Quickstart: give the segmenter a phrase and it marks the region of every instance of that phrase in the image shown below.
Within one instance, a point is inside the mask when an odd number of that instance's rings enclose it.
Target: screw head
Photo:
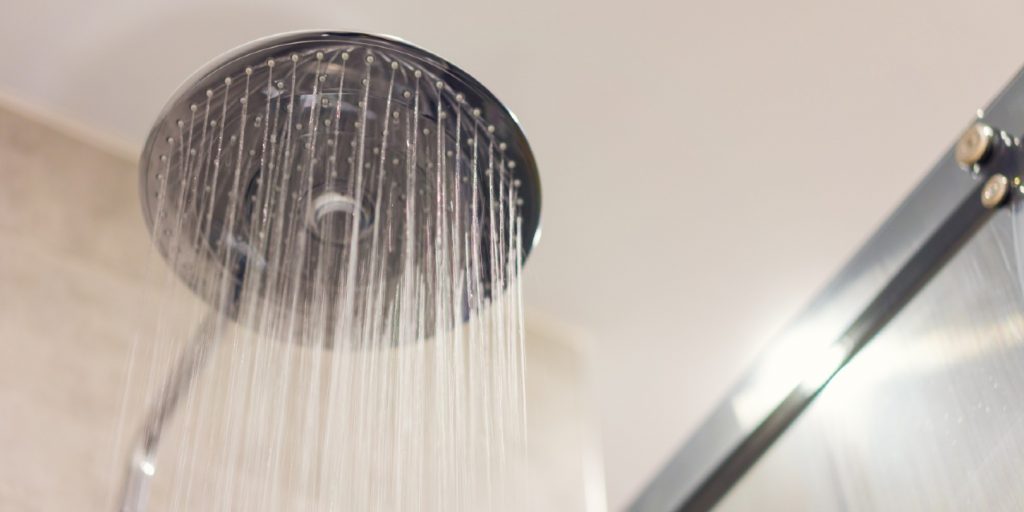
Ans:
[[[977,164],[985,158],[991,148],[995,132],[990,126],[981,122],[974,122],[962,135],[956,144],[955,149],[955,157],[959,165],[963,168],[968,169]]]
[[[996,208],[1006,199],[1009,189],[1009,181],[1007,177],[1001,174],[993,174],[986,182],[982,189],[981,196],[981,202],[984,207],[990,209]]]

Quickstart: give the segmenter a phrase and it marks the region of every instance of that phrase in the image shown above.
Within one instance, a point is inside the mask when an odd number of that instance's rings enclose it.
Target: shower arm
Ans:
[[[149,493],[149,484],[156,471],[156,454],[165,424],[170,419],[177,408],[181,398],[187,395],[220,338],[221,313],[216,310],[209,310],[195,329],[187,345],[160,389],[155,402],[151,403],[145,415],[142,428],[135,439],[124,480],[119,512],[139,512],[146,509]]]

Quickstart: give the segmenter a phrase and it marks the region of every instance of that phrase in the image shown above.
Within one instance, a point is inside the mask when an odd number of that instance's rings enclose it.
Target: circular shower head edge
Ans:
[[[541,211],[542,199],[540,175],[534,155],[523,130],[519,117],[482,84],[462,69],[432,52],[396,36],[352,31],[320,30],[300,30],[280,33],[259,38],[235,47],[210,60],[182,82],[170,96],[156,119],[165,119],[176,101],[206,79],[217,76],[219,70],[229,67],[233,62],[249,58],[256,53],[266,53],[279,46],[305,42],[328,41],[340,39],[359,40],[389,44],[422,58],[428,58],[458,81],[466,85],[467,92],[477,92],[476,103],[489,107],[493,111],[485,113],[485,117],[494,118],[503,117],[509,121],[498,127],[508,131],[506,138],[512,145],[511,154],[518,154],[522,162],[516,171],[522,177],[525,206],[522,210],[523,263],[541,239]],[[140,195],[146,224],[152,237],[158,236],[153,231],[153,209],[151,205],[152,197],[147,193],[146,168],[147,157],[151,155],[157,130],[153,129],[147,138],[140,156]]]
[[[159,250],[185,282],[211,302],[224,301],[223,297],[212,297],[197,270],[211,263],[239,280],[242,273],[265,264],[258,252],[249,252],[252,240],[236,237],[241,233],[224,220],[241,204],[231,203],[237,195],[252,192],[244,186],[260,182],[254,178],[263,175],[262,167],[250,169],[255,157],[243,157],[243,140],[249,155],[266,153],[266,145],[261,149],[255,146],[254,136],[239,140],[235,146],[223,153],[225,160],[221,162],[220,143],[227,149],[235,140],[228,141],[223,127],[233,122],[232,130],[249,125],[257,109],[256,104],[269,106],[279,96],[287,99],[289,120],[292,105],[306,113],[321,107],[312,104],[337,102],[339,111],[351,111],[364,93],[352,94],[358,89],[370,95],[370,79],[376,84],[383,71],[378,67],[389,62],[392,78],[396,69],[403,74],[405,82],[395,92],[396,108],[405,108],[404,115],[413,115],[414,109],[409,94],[413,84],[422,84],[425,103],[418,112],[424,128],[435,127],[455,146],[445,145],[463,157],[463,164],[480,156],[480,184],[484,200],[516,200],[518,251],[524,263],[539,238],[541,201],[540,179],[534,156],[517,117],[485,87],[467,73],[437,55],[394,37],[362,33],[318,30],[286,33],[263,38],[235,48],[202,67],[180,86],[163,109],[147,138],[140,160],[140,192],[146,224]],[[350,52],[367,64],[358,68],[350,67],[356,78],[363,77],[361,90],[356,79],[351,87],[340,88],[332,98],[326,84],[319,96],[315,87],[302,89],[318,79],[322,83],[340,68],[342,84],[346,84],[342,61],[347,61]],[[185,184],[183,179],[197,180],[199,175],[211,173],[211,169],[243,169],[242,189],[213,185],[213,192]],[[183,237],[186,255],[172,243],[168,218],[180,218],[184,207],[198,227],[186,226],[192,237]],[[366,121],[378,124],[373,133],[366,127],[363,132],[379,139],[382,125],[384,138],[395,137],[399,132],[388,134],[388,123],[382,124],[383,100],[391,95],[390,89],[383,97],[377,89],[373,95],[366,96],[377,108]],[[309,195],[305,200],[326,212],[367,211],[366,206],[353,203],[354,197],[344,197],[336,204],[321,205]],[[495,169],[507,193],[486,189],[485,169]],[[212,123],[220,119],[221,140],[214,144]],[[456,159],[451,171],[464,182],[467,178]],[[287,76],[291,69],[291,87],[277,80],[272,86],[267,80]],[[241,271],[228,262],[234,259],[230,254],[243,255]],[[256,101],[247,122],[244,112],[247,98]],[[309,192],[328,199],[338,195],[327,189]],[[190,196],[186,187],[192,187],[193,203],[180,203],[180,197]],[[314,163],[325,154],[312,154],[317,148],[305,148]],[[430,165],[430,157],[408,161],[415,165]],[[237,84],[245,83],[245,95],[238,96],[240,84],[231,89],[232,77]],[[457,143],[459,132],[464,137],[461,151]],[[302,79],[298,87],[293,79],[301,74]],[[421,86],[415,85],[418,102]],[[316,74],[312,74],[311,63],[316,64]],[[215,104],[216,114],[211,116],[211,106]],[[245,218],[249,213],[240,213],[236,218]],[[474,178],[472,189],[479,190]],[[327,243],[337,243],[340,239],[334,238]],[[402,172],[389,168],[388,173]],[[371,108],[366,105],[363,116]],[[211,137],[205,135],[210,127]],[[394,175],[401,183],[402,176]]]

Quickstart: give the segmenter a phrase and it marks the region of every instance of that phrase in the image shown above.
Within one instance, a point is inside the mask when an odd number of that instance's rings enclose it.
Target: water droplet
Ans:
[[[398,166],[400,162],[398,158],[393,158],[392,160],[392,164]]]
[[[372,153],[375,155],[378,155],[380,152],[379,148],[375,147],[372,149]]]
[[[452,150],[447,150],[446,152],[446,156],[450,157],[454,156],[454,151]]]
[[[441,119],[445,119],[448,117],[447,113],[442,111],[439,115],[440,120]]]
[[[503,142],[500,142],[499,144],[499,148],[501,151],[505,151],[507,148],[507,143]]]
[[[329,119],[325,119],[323,122],[324,126],[330,126],[331,122]]]
[[[193,148],[189,150],[189,154],[194,156],[195,155],[197,154],[197,150]]]
[[[374,58],[372,55],[368,55],[365,59],[366,62],[369,63],[373,63],[375,59]]]
[[[279,81],[276,82],[276,86],[278,90],[279,89],[283,90],[285,86],[284,82],[279,80]]]
[[[410,98],[411,98],[412,95],[410,91],[404,91],[403,93],[403,97],[407,99]]]
[[[521,186],[521,180],[519,179],[514,179],[512,183],[514,187],[518,187]]]
[[[366,85],[368,85],[368,80],[365,78],[364,77],[361,81],[361,84],[365,86]]]
[[[392,116],[394,119],[398,119],[400,114],[399,113],[398,111],[394,111],[392,114]]]
[[[318,79],[321,82],[325,82],[327,78],[327,75],[320,75]]]
[[[251,67],[246,67],[245,70],[245,74],[248,75],[252,75],[253,71],[253,68]]]
[[[226,77],[224,80],[225,85],[229,85],[233,82],[232,81],[231,77]]]
[[[192,112],[196,112],[198,108],[199,107],[195,104],[191,104],[193,105],[190,105],[190,109]]]
[[[456,93],[456,101],[460,103],[464,102],[465,98],[463,94],[462,93],[458,93],[457,95]]]
[[[343,53],[341,54],[341,58],[343,61],[347,61],[350,57],[351,56],[347,53]]]
[[[494,133],[495,129],[495,126],[493,125],[488,125],[487,127],[487,131],[490,133]]]
[[[516,167],[516,162],[514,161],[510,161],[507,163],[507,167],[510,169],[515,169]]]
[[[359,108],[365,107],[365,102],[361,100],[360,99],[357,103],[357,106],[361,107]]]
[[[429,135],[430,133],[430,129],[428,128],[424,128],[423,130],[423,134],[425,135]]]
[[[209,98],[213,96],[213,91],[209,89],[207,90],[206,91],[206,96]]]
[[[162,161],[167,161],[167,156],[165,155],[160,155],[159,159]],[[159,175],[158,176],[159,178]]]
[[[299,56],[298,55],[293,53],[294,54],[291,54],[290,58],[292,62],[298,62],[299,58]]]
[[[323,60],[324,56],[324,54],[325,53],[317,51],[319,52],[316,52],[315,56],[317,60]]]
[[[325,98],[324,97],[321,101],[321,106],[324,107],[328,107],[330,103],[329,99]]]
[[[519,206],[522,206],[524,203],[523,199],[519,198],[521,199],[516,199],[515,203]]]
[[[481,109],[477,108],[474,108],[472,111],[473,115],[476,116],[480,116],[481,114]]]
[[[392,70],[397,70],[399,66],[399,65],[397,61],[393,61],[390,66]]]
[[[176,121],[176,123],[179,128],[181,128],[184,126],[184,122],[180,119]]]
[[[239,99],[240,103],[244,105],[247,104],[247,98],[243,98],[245,97]]]
[[[211,120],[210,122],[210,126],[215,127],[217,126],[217,121],[215,120]]]
[[[174,141],[173,137],[167,137],[167,139],[166,140],[168,144],[173,144]]]
[[[359,128],[361,125],[362,124],[358,121],[356,121],[353,123],[354,127]],[[355,142],[356,141],[353,141],[353,145]]]
[[[273,59],[269,59],[266,61],[266,65],[271,68],[272,68],[275,66],[275,62]]]

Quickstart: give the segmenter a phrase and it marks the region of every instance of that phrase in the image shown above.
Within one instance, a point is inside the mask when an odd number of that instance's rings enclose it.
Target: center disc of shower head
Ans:
[[[369,213],[365,208],[360,208],[355,199],[349,196],[332,191],[327,191],[315,196],[310,204],[306,224],[307,229],[317,239],[324,243],[338,246],[347,244],[350,240],[352,226],[358,221],[358,229],[360,233],[370,227],[371,221]]]

